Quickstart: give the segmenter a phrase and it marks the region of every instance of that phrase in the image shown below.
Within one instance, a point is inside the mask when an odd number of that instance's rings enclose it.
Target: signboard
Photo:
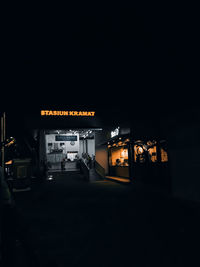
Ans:
[[[55,137],[55,141],[77,141],[77,136],[62,135],[56,135]]]
[[[118,127],[113,131],[111,131],[111,138],[115,137],[115,136],[119,135],[119,131],[120,127]]]
[[[82,116],[93,117],[95,116],[95,112],[93,111],[65,111],[49,110],[41,110],[41,116],[80,116],[78,117]]]

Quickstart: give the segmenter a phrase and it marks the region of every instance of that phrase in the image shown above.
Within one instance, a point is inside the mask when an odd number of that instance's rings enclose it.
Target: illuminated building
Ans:
[[[28,137],[27,132],[31,133],[33,141],[37,146],[38,163],[44,162],[48,162],[48,167],[52,170],[61,170],[61,161],[65,162],[64,170],[72,170],[76,169],[76,160],[81,159],[85,162],[85,155],[89,155],[91,158],[95,158],[95,164],[96,172],[103,178],[113,179],[128,182],[132,182],[139,179],[144,181],[148,179],[153,181],[153,177],[158,177],[162,166],[167,165],[168,160],[168,156],[165,142],[161,142],[153,138],[153,135],[145,138],[140,133],[136,132],[134,126],[128,121],[124,123],[122,114],[118,124],[115,123],[117,114],[109,110],[105,111],[103,115],[95,109],[86,109],[68,108],[64,108],[44,109],[28,111],[14,114],[8,114],[14,121],[18,121],[16,128],[20,136],[24,135],[24,140],[28,143]]]
[[[104,143],[102,143],[102,149],[106,144],[108,153],[107,160],[107,167],[105,162],[101,159],[104,164],[104,168],[106,169],[106,178],[111,179],[115,179],[126,182],[128,181],[133,182],[138,179],[144,182],[149,182],[147,183],[155,182],[155,179],[165,171],[168,164],[167,150],[165,141],[157,140],[136,140],[131,133],[130,129],[125,129],[118,127],[119,130],[116,135],[113,136],[113,131],[110,132],[110,138]],[[101,152],[100,159],[104,153]],[[98,150],[97,153],[98,156]]]

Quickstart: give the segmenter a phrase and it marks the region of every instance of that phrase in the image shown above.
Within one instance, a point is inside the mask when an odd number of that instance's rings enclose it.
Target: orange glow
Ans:
[[[10,141],[10,142],[5,145],[5,147],[8,147],[16,142],[15,141],[14,139]]]
[[[128,166],[128,149],[123,147],[116,147],[111,150],[111,165],[114,166],[118,165],[119,166]]]
[[[167,162],[168,160],[168,156],[166,151],[162,148],[161,149],[161,162]]]
[[[63,111],[47,110],[41,110],[41,116],[95,116],[95,112],[93,111]]]
[[[105,176],[105,178],[112,180],[114,180],[126,183],[130,183],[130,179],[117,177],[109,176]]]
[[[154,147],[148,149],[149,154],[151,162],[156,162],[157,160],[157,151],[156,146],[152,146]]]
[[[145,149],[145,145],[134,145],[134,161],[136,162],[137,160],[142,163],[143,162],[145,162],[144,153],[143,155]],[[148,158],[150,162],[156,162],[157,160],[157,150],[156,145],[150,148],[148,148]]]
[[[6,161],[5,165],[11,165],[12,164],[12,160],[11,160],[7,162]]]

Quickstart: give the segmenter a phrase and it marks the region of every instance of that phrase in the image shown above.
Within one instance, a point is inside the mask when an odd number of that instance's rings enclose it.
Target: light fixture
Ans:
[[[138,150],[139,153],[143,153],[143,148],[141,147],[139,147]]]
[[[53,180],[53,175],[48,175],[47,180]]]

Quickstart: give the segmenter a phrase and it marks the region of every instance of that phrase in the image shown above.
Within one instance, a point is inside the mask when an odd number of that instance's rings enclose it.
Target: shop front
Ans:
[[[118,134],[110,139],[107,143],[108,155],[108,177],[118,178],[133,181],[137,180],[145,183],[152,184],[169,185],[168,158],[167,149],[167,145],[165,140],[136,140],[129,134]]]
[[[118,138],[110,142],[109,142],[108,146],[109,164],[109,175],[123,178],[129,178],[130,176],[130,165],[129,161],[130,153],[130,147],[129,143],[130,139],[129,138],[119,137]]]
[[[149,184],[165,188],[168,190],[170,189],[170,181],[168,161],[167,144],[165,140],[147,140],[149,141],[142,140],[134,141],[133,150],[133,164],[134,176],[137,180],[146,184]]]

